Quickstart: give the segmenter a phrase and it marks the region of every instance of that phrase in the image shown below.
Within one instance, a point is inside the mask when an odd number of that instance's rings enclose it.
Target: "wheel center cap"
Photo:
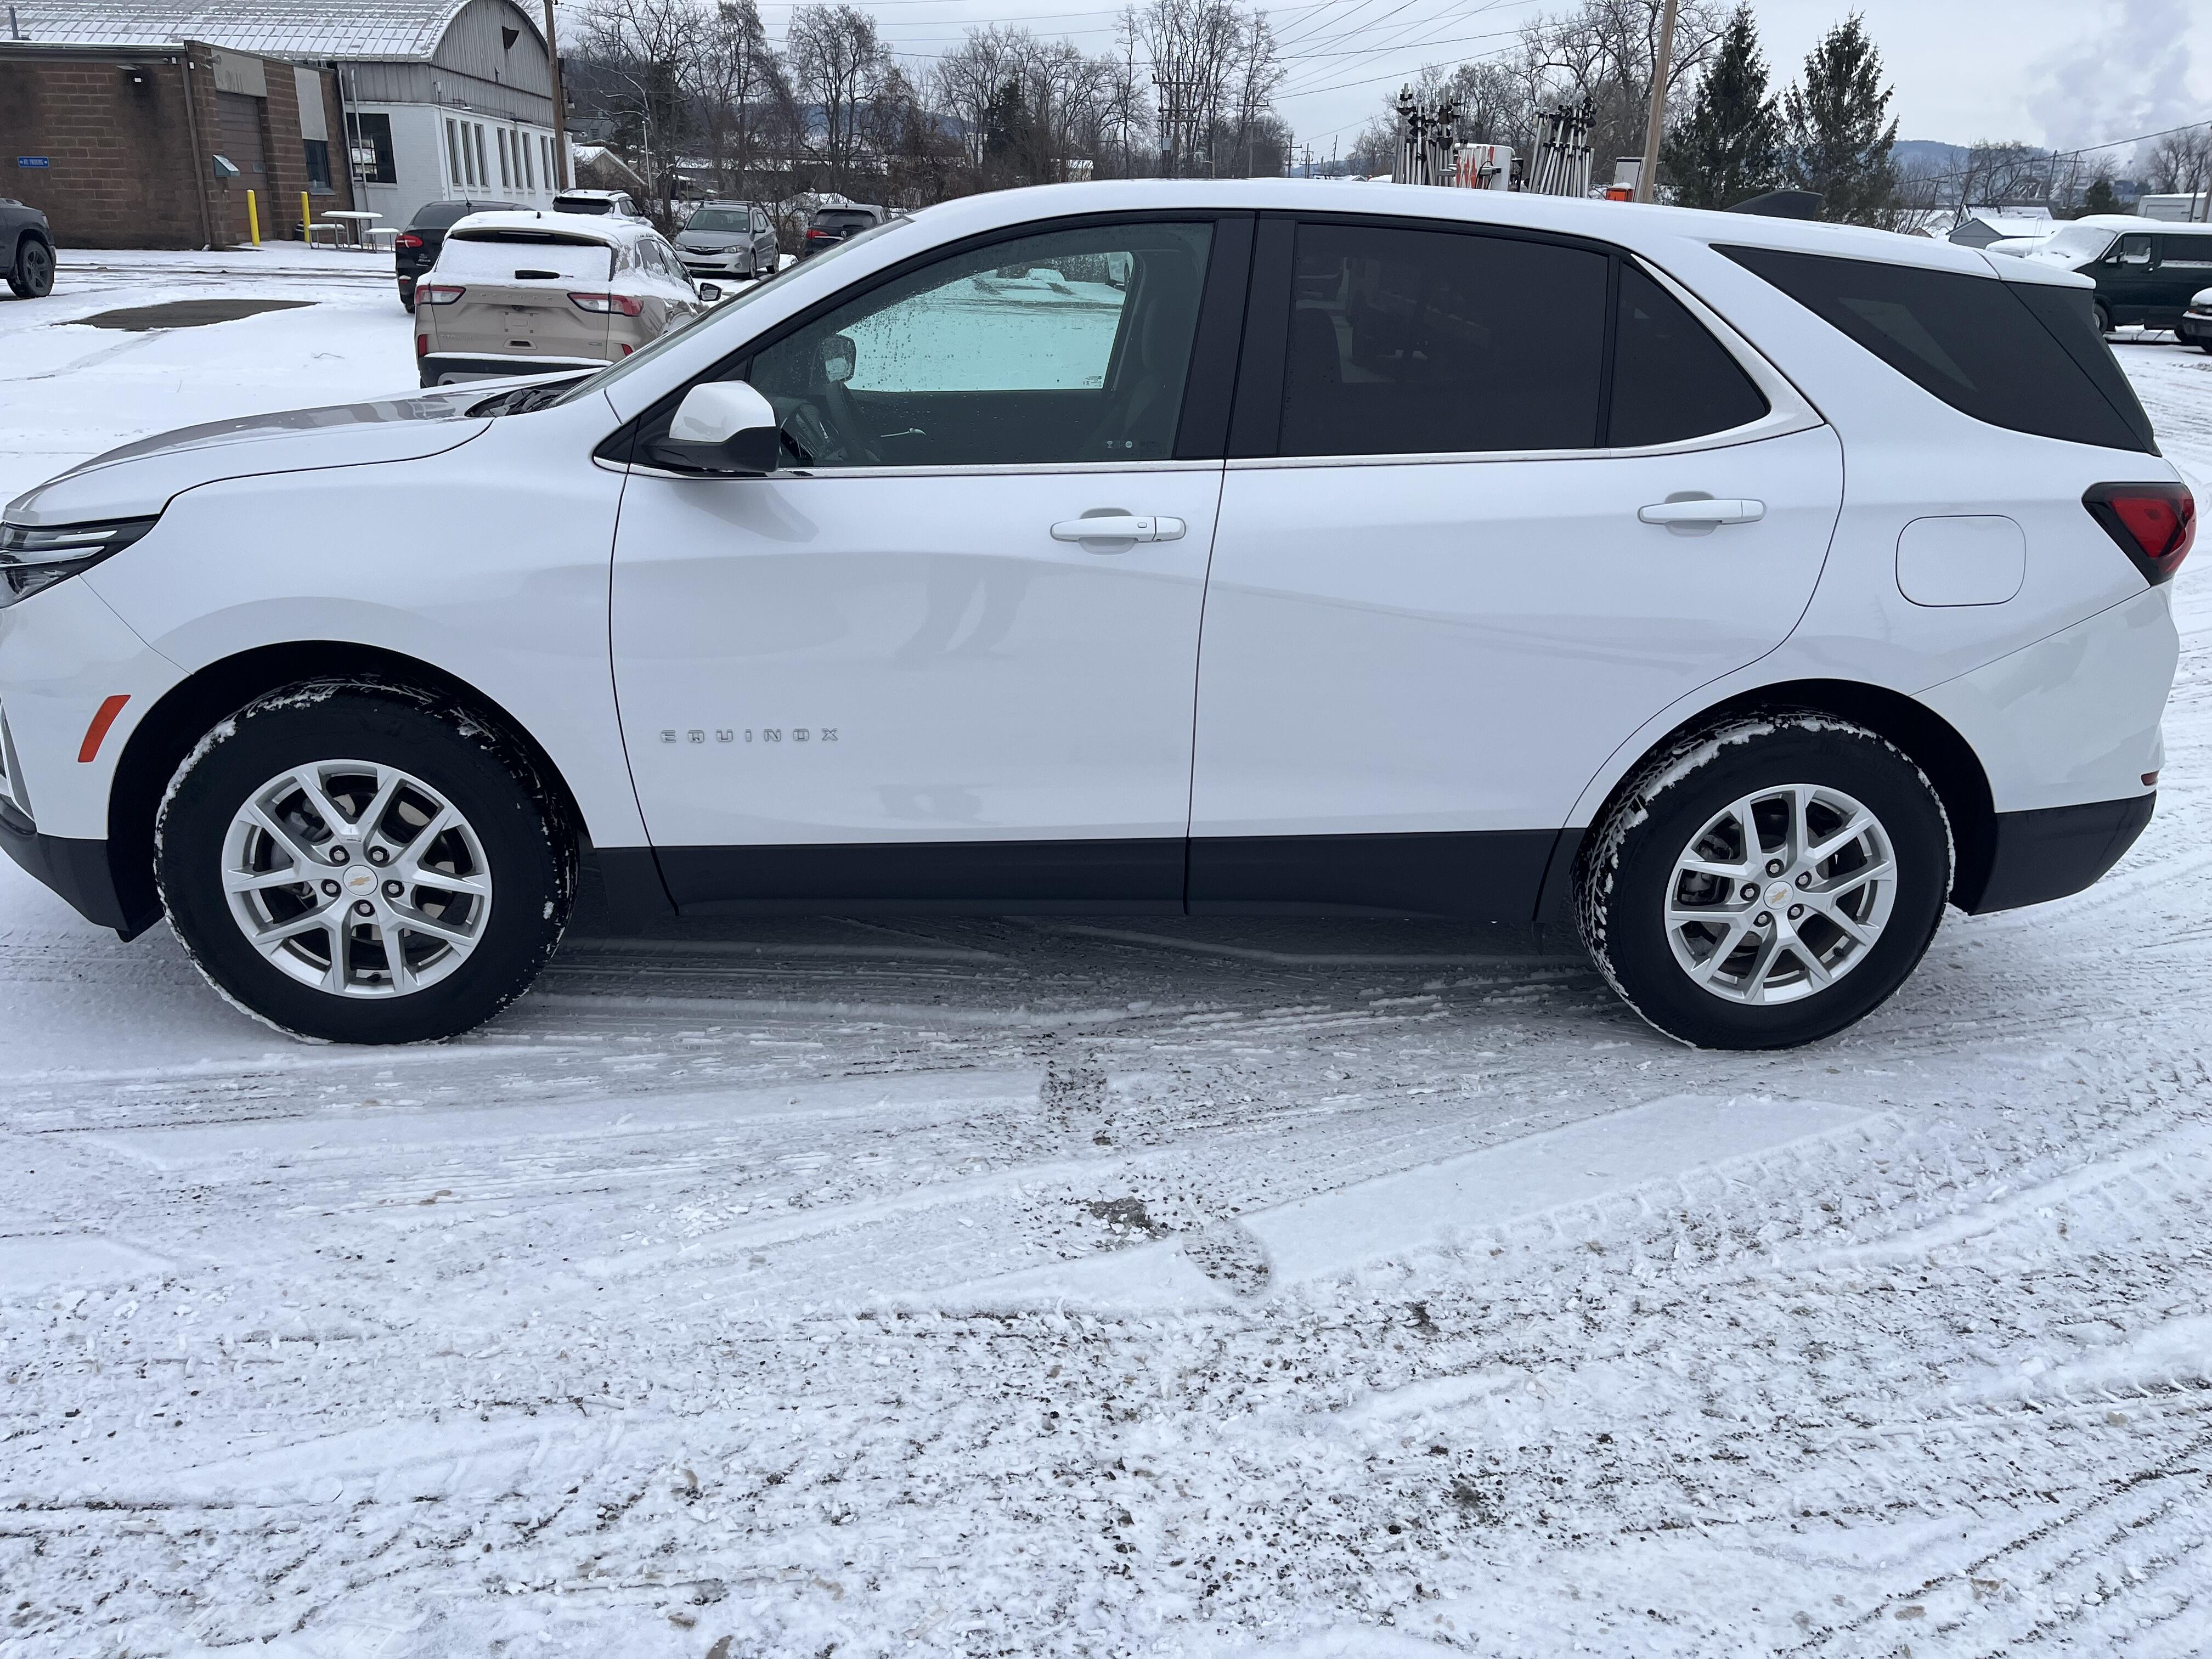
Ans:
[[[365,866],[357,866],[347,871],[342,878],[343,884],[348,891],[356,895],[366,895],[376,886],[376,877],[372,870]]]
[[[1790,900],[1793,890],[1786,882],[1778,881],[1771,884],[1766,894],[1766,901],[1770,906],[1780,907]]]

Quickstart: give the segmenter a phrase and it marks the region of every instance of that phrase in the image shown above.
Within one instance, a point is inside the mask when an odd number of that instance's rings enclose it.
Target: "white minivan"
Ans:
[[[970,198],[879,226],[589,377],[470,387],[189,429],[114,450],[10,502],[0,549],[0,842],[90,918],[132,936],[164,915],[220,992],[288,1032],[363,1042],[449,1036],[520,995],[560,941],[584,860],[595,863],[617,919],[798,909],[1422,915],[1576,932],[1618,991],[1659,1030],[1700,1045],[1778,1048],[1832,1034],[1882,1003],[1914,969],[1948,902],[1979,913],[2058,898],[2098,879],[2150,817],[2177,644],[2167,583],[2190,546],[2195,507],[2097,331],[2084,279],[2039,264],[1865,230],[1524,194],[1231,180],[1076,185]]]

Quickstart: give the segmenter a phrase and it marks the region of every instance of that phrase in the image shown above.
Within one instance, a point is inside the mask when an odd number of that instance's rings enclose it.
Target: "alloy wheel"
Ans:
[[[492,875],[482,842],[464,815],[438,789],[409,773],[373,762],[335,758],[292,769],[270,779],[245,799],[230,823],[222,844],[221,878],[233,918],[257,952],[293,979],[333,994],[356,998],[405,996],[454,973],[483,938],[493,898]]]
[[[1802,1000],[1826,988],[1863,962],[1887,926],[1896,898],[1896,859],[1889,835],[1875,815],[1855,798],[1824,785],[1793,783],[1767,787],[1737,799],[1711,817],[1677,858],[1664,894],[1666,933],[1675,962],[1693,983],[1714,996],[1751,1006]]]

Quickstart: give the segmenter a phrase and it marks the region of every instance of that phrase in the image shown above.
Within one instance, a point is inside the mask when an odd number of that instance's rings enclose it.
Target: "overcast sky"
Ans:
[[[2212,117],[2212,3],[2203,0],[1861,0],[1893,86],[1901,137],[1963,143],[2008,137],[2069,148]],[[1291,69],[1278,107],[1322,155],[1334,139],[1350,137],[1406,76],[1426,62],[1451,63],[1498,49],[1523,20],[1564,9],[1567,0],[1310,0],[1269,7]],[[895,48],[922,57],[944,51],[969,22],[1018,21],[1042,34],[1067,34],[1091,52],[1111,48],[1118,7],[1110,0],[864,0]],[[1754,9],[1777,85],[1793,77],[1812,43],[1850,9],[1845,0],[1756,0]],[[793,4],[763,0],[763,17],[779,45]]]

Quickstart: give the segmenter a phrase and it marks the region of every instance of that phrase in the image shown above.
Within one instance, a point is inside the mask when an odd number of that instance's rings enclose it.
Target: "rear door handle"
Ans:
[[[1055,523],[1049,532],[1054,539],[1066,542],[1121,542],[1127,543],[1170,541],[1182,538],[1187,532],[1186,520],[1173,517],[1105,513]]]
[[[1726,499],[1697,498],[1670,501],[1643,507],[1638,512],[1639,520],[1649,525],[1700,528],[1756,522],[1763,519],[1765,510],[1764,501],[1753,499],[1736,498]]]

